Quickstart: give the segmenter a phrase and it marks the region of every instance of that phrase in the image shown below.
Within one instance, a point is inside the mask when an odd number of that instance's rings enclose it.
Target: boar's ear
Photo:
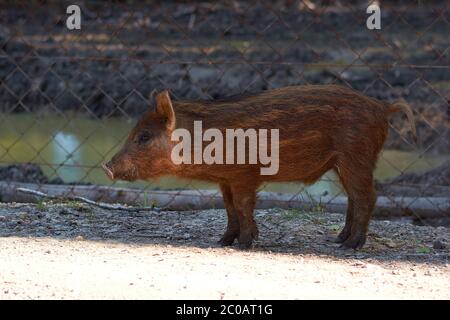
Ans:
[[[149,106],[155,106],[156,104],[156,100],[155,96],[156,94],[156,90],[154,89],[150,92],[149,97]]]
[[[166,118],[166,123],[167,129],[172,130],[176,129],[175,128],[176,120],[175,115],[172,104],[171,99],[167,90],[165,90],[161,92],[156,96],[156,112],[162,116]]]

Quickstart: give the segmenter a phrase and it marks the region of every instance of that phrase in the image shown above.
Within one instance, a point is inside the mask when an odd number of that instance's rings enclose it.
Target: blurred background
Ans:
[[[255,92],[297,84],[342,84],[384,101],[406,100],[414,110],[418,132],[418,144],[413,143],[405,116],[399,114],[392,118],[389,136],[375,172],[379,193],[388,197],[411,197],[411,204],[418,199],[433,197],[450,197],[450,107],[450,3],[446,1],[377,1],[381,8],[381,30],[368,30],[366,26],[368,1],[307,1],[2,1],[0,5],[0,197],[18,183],[35,183],[37,188],[50,184],[75,186],[89,185],[138,189],[142,193],[158,190],[195,190],[201,196],[204,189],[216,190],[216,186],[196,181],[183,181],[170,177],[155,181],[132,183],[108,181],[99,166],[117,151],[138,118],[150,105],[149,93],[167,88],[175,99],[215,99],[246,92]],[[339,197],[343,192],[335,176],[330,173],[313,186],[289,183],[264,185],[263,190],[298,195]],[[81,7],[81,30],[68,30],[66,7],[75,3]],[[436,207],[442,217],[450,217],[449,207]]]

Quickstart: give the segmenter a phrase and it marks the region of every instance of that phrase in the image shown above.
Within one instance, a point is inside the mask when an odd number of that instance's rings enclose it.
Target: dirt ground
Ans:
[[[250,251],[241,251],[235,247],[221,248],[216,243],[225,227],[225,210],[211,210],[187,212],[149,212],[135,213],[103,210],[78,203],[53,204],[44,202],[36,205],[24,204],[0,204],[0,299],[26,298],[37,299],[121,298],[186,299],[258,299],[328,299],[332,298],[355,299],[373,298],[378,299],[450,299],[450,235],[448,228],[441,227],[417,226],[401,221],[372,221],[367,244],[362,251],[339,250],[338,245],[326,240],[329,236],[336,235],[343,223],[343,216],[339,214],[274,209],[257,211],[256,219],[260,229],[260,238]]]

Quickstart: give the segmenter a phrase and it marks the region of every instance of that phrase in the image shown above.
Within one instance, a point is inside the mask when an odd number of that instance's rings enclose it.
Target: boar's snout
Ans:
[[[114,174],[112,168],[111,162],[106,162],[108,163],[104,163],[101,165],[106,175],[112,180],[114,180]]]
[[[138,171],[134,163],[127,154],[120,153],[120,154],[114,156],[109,162],[102,164],[102,167],[106,175],[112,180],[119,179],[127,181],[135,181],[138,177]]]

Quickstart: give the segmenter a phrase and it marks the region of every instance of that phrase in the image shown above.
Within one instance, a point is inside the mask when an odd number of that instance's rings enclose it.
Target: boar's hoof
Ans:
[[[231,246],[236,238],[239,236],[239,232],[237,231],[231,231],[227,230],[220,240],[217,242],[222,246]]]
[[[334,238],[333,242],[338,243],[342,243],[346,241],[350,236],[350,228],[344,228],[339,234],[338,236]]]
[[[341,238],[338,234],[338,236],[330,235],[326,235],[325,237],[325,241],[339,244],[342,244],[346,239]]]
[[[253,240],[256,240],[258,237],[258,231],[256,227],[248,232],[241,232],[238,239],[240,249],[247,249],[251,247]]]
[[[366,238],[365,234],[356,234],[351,236],[347,239],[341,244],[340,248],[349,249],[358,249],[362,248],[365,242]]]
[[[248,249],[251,247],[253,240],[254,239],[249,239],[251,240],[243,241],[244,242],[239,241],[239,248],[243,250]]]

